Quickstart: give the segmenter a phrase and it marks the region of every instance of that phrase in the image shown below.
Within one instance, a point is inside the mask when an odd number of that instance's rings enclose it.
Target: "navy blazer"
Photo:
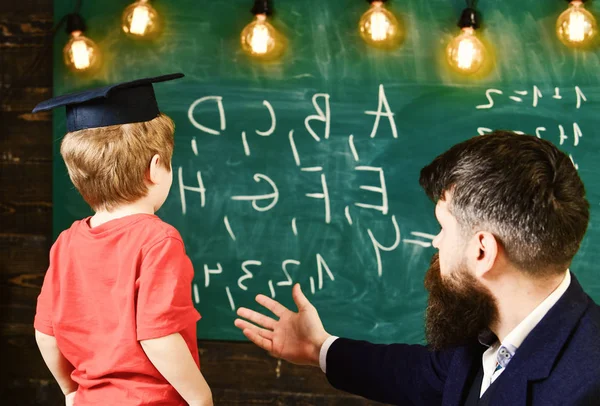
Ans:
[[[549,405],[600,405],[600,308],[582,289],[572,273],[571,283],[564,294],[526,338],[516,352],[507,368],[495,381],[490,406]],[[463,404],[476,373],[482,362],[482,355],[486,348],[478,343],[443,351],[430,351],[425,346],[400,344],[380,345],[340,338],[334,342],[327,353],[326,367],[328,381],[336,388],[377,401],[399,405],[435,405],[454,406]]]

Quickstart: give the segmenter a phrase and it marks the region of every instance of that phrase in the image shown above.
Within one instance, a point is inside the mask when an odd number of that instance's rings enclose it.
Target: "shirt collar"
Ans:
[[[502,343],[503,346],[510,349],[513,355],[516,350],[522,343],[530,332],[531,332],[566,291],[570,284],[571,280],[570,271],[567,270],[561,284],[524,319],[506,336]],[[491,347],[496,344],[500,347],[497,336],[490,330],[486,330],[479,334],[478,339],[481,344],[487,347]]]
[[[502,342],[503,346],[516,350],[522,343],[529,334],[537,325],[554,305],[559,300],[569,287],[571,280],[570,273],[568,269],[563,279],[563,280],[555,290],[543,301],[508,334]]]

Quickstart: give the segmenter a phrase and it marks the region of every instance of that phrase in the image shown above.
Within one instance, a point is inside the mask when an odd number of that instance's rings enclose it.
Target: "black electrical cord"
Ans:
[[[480,18],[479,14],[476,10],[476,6],[477,0],[466,0],[466,8],[462,12],[459,20],[457,25],[461,28],[469,27],[477,29],[480,25]]]
[[[272,15],[273,11],[272,2],[271,0],[254,0],[254,2],[253,6],[251,10],[251,13],[255,15],[259,14]]]

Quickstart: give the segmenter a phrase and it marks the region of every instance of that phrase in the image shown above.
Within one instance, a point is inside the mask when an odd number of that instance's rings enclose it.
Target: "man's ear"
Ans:
[[[147,174],[147,178],[150,183],[155,184],[159,183],[160,178],[158,169],[162,164],[162,162],[159,155],[157,154],[156,154],[152,157]]]
[[[474,235],[470,248],[470,257],[474,264],[473,268],[477,277],[481,277],[492,269],[498,258],[500,247],[498,241],[494,235],[486,231],[479,231]]]

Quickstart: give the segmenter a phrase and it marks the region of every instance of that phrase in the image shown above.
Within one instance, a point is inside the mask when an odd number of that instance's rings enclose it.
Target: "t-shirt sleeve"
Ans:
[[[58,241],[52,246],[50,253],[50,262],[49,267],[45,275],[41,291],[37,300],[36,312],[34,320],[34,328],[43,333],[49,335],[54,336],[53,322],[52,321],[53,307],[55,300],[54,296],[58,289],[56,289],[55,266],[55,258]]]
[[[154,245],[145,253],[141,265],[137,285],[136,322],[137,340],[143,340],[157,338],[180,332],[199,320],[200,316],[193,305],[191,292],[193,276],[193,266],[187,255],[182,240],[172,237],[168,237]]]

